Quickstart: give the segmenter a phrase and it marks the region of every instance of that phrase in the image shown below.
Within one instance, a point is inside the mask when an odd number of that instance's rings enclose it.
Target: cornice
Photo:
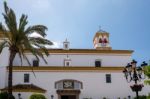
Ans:
[[[70,67],[64,67],[58,66],[60,67],[52,66],[41,66],[37,67],[23,66],[14,66],[13,68],[13,72],[32,72],[32,70],[35,72],[109,72],[107,71],[112,72],[114,72],[119,71],[117,72],[122,72],[122,71],[124,67],[72,67],[74,66]]]
[[[71,49],[67,50],[59,49],[48,49],[48,52],[51,53],[103,53],[108,54],[106,53],[111,54],[131,54],[135,51],[131,50],[104,50],[90,49]],[[26,53],[30,53],[29,50],[26,49],[25,53],[26,51]]]

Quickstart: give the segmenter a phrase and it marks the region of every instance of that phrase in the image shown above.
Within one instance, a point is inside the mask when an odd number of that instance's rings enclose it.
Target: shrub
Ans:
[[[8,99],[8,93],[7,92],[4,92],[0,93],[0,99]],[[11,96],[11,99],[15,99],[15,97],[13,96]]]
[[[150,92],[149,94],[146,99],[150,99]]]
[[[147,99],[147,96],[143,95],[138,97],[140,98],[139,99]],[[137,99],[136,97],[133,99]]]
[[[30,99],[46,99],[46,97],[44,95],[40,94],[32,94],[30,97]]]

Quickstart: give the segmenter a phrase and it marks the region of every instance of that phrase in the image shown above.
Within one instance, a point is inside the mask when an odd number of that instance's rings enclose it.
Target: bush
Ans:
[[[148,96],[147,97],[146,99],[150,99],[150,95]]]
[[[40,94],[32,94],[30,97],[30,99],[46,99],[46,97],[44,95]]]
[[[0,99],[8,99],[8,93],[7,92],[4,92],[0,93]],[[15,99],[14,95],[13,97],[12,95],[10,99]]]
[[[143,95],[138,97],[140,98],[139,99],[147,99],[147,96]],[[133,99],[137,99],[136,97]]]

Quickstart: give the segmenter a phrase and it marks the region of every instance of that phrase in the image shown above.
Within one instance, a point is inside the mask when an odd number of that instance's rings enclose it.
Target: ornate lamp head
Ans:
[[[131,72],[132,70],[132,66],[129,62],[126,67],[125,67],[128,72]]]
[[[144,60],[143,63],[142,62],[141,67],[144,67],[148,65]]]
[[[132,67],[132,68],[136,68],[137,61],[136,61],[133,59],[131,63]]]

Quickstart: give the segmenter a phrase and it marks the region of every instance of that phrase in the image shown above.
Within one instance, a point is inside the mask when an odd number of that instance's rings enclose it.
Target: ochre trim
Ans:
[[[105,71],[109,72],[107,71],[112,72],[114,72],[119,71],[117,72],[122,72],[122,71],[124,67],[58,67],[52,66],[54,67],[50,66],[44,66],[36,67],[22,66],[14,66],[13,69],[14,72],[32,72],[32,70],[35,72],[107,72]]]
[[[6,36],[1,30],[0,33],[0,38],[6,38]],[[7,32],[10,37],[11,33],[9,32]]]
[[[89,49],[71,49],[67,50],[57,49],[49,49],[49,53],[111,53],[124,54],[122,53],[130,54],[134,51],[131,50],[103,50]]]
[[[96,54],[101,53],[103,53],[108,54],[106,53],[115,54],[132,54],[133,52],[133,50],[103,50],[89,49],[71,49],[67,50],[59,49],[48,49],[48,52],[51,53],[98,53]],[[29,53],[31,53],[27,50],[24,52]]]
[[[3,38],[4,36],[5,35],[0,32],[0,38]]]
[[[41,90],[28,89],[13,89],[13,92],[32,92],[41,93],[45,93],[47,91],[41,91],[43,90],[39,91]]]

